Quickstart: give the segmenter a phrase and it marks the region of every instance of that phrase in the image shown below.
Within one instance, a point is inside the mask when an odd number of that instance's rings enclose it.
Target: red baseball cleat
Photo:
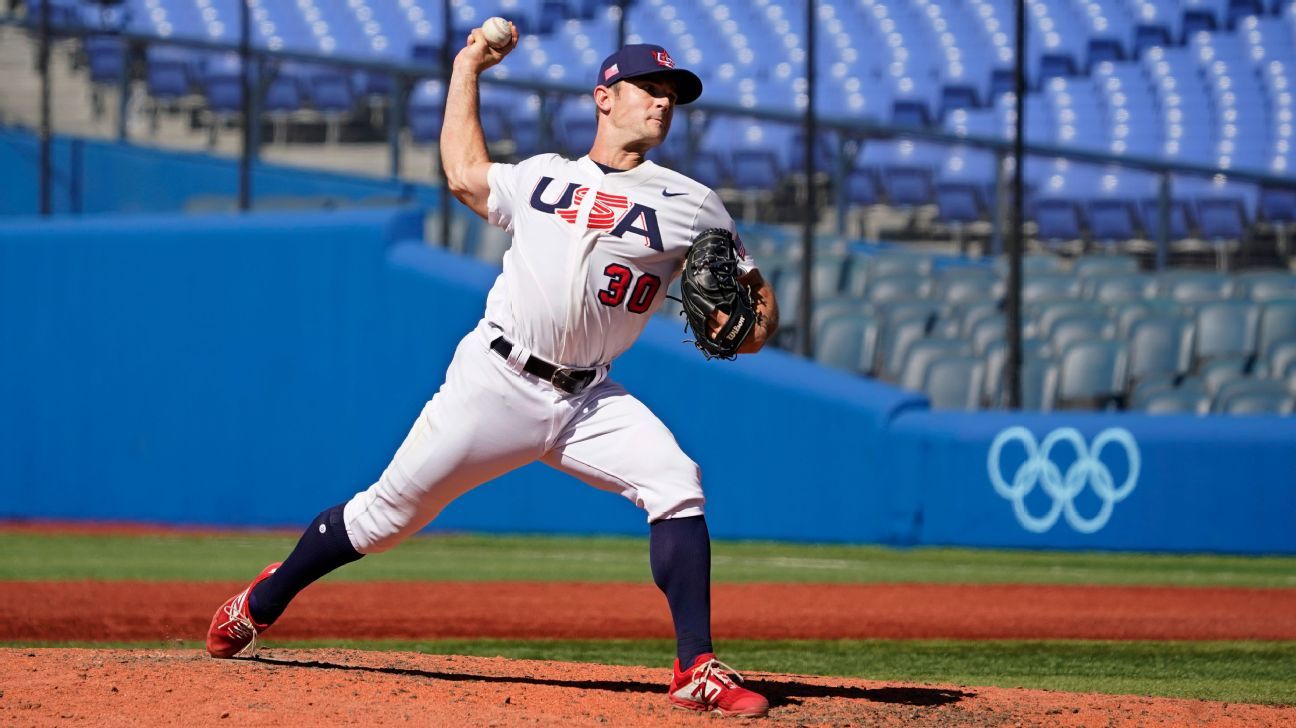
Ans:
[[[768,701],[762,696],[735,683],[733,679],[743,680],[738,673],[716,659],[714,654],[706,653],[699,656],[688,670],[681,672],[678,659],[674,665],[674,676],[669,689],[669,698],[676,707],[690,710],[714,712],[724,716],[763,717],[768,713]]]
[[[240,656],[246,652],[249,657],[255,655],[257,635],[267,629],[269,625],[256,624],[250,616],[248,602],[250,593],[255,586],[275,572],[282,563],[276,562],[268,566],[242,591],[226,600],[216,612],[213,618],[207,635],[206,644],[208,652],[214,657],[223,659]]]

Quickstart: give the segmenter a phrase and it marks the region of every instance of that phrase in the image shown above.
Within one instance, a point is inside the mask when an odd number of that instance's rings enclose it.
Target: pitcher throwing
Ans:
[[[776,332],[778,315],[773,293],[734,234],[733,221],[712,189],[644,158],[667,138],[676,105],[695,101],[703,89],[697,75],[678,67],[666,49],[653,45],[627,45],[603,61],[593,93],[598,115],[596,136],[588,155],[573,161],[548,153],[513,164],[491,163],[479,118],[478,79],[517,46],[517,30],[502,48],[491,48],[478,28],[456,56],[448,89],[440,150],[451,191],[464,205],[514,237],[479,324],[459,343],[445,379],[376,483],[317,516],[283,564],[272,564],[217,610],[206,640],[212,656],[226,658],[254,651],[257,635],[273,624],[296,594],[323,575],[364,555],[385,551],[430,523],[451,501],[480,484],[537,460],[632,501],[646,512],[650,527],[650,563],[654,580],[666,596],[675,627],[678,652],[668,696],[677,707],[726,715],[763,716],[769,708],[766,699],[734,682],[736,675],[715,657],[710,634],[710,548],[699,469],[650,410],[608,376],[610,363],[636,340],[680,270],[694,238],[732,237],[733,274],[747,303],[742,316],[721,308],[705,325],[706,353],[754,353]],[[707,253],[711,263],[725,256]]]

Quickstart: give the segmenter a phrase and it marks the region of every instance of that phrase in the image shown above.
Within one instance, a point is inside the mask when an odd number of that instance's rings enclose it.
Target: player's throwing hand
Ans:
[[[511,38],[506,44],[497,48],[490,45],[484,33],[482,28],[476,28],[471,31],[467,38],[465,47],[456,55],[455,64],[465,63],[479,73],[497,64],[517,46],[519,34],[516,24],[511,24]]]

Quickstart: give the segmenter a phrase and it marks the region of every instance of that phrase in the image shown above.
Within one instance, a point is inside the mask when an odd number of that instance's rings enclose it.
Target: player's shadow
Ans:
[[[949,689],[905,687],[863,688],[858,687],[817,685],[791,680],[767,681],[752,679],[745,683],[768,698],[771,705],[800,704],[803,699],[824,697],[865,700],[869,702],[918,706],[939,706],[958,702],[966,698],[974,697],[975,693]],[[635,681],[560,679],[512,675],[485,675],[436,671],[418,669],[345,664],[317,661],[285,660],[259,656],[250,659],[266,664],[287,667],[366,672],[450,681],[545,685],[550,686],[624,693],[664,693],[664,684]]]

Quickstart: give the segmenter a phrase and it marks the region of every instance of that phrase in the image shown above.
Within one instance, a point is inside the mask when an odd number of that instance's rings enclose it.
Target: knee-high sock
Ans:
[[[676,633],[678,658],[682,669],[688,668],[699,655],[713,651],[710,626],[710,546],[709,533],[703,516],[659,520],[650,525],[650,565],[654,580],[666,596],[671,612]]]
[[[346,564],[360,559],[362,555],[353,547],[347,534],[343,518],[344,504],[339,504],[320,513],[305,531],[294,549],[274,574],[259,583],[249,597],[249,612],[255,623],[268,625],[278,619],[292,599],[303,589],[326,574]]]

